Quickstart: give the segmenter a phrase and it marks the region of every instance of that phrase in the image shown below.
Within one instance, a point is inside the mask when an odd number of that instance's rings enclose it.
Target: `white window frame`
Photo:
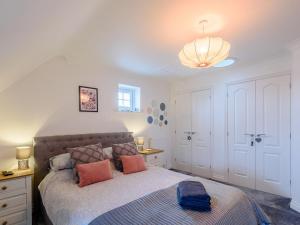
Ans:
[[[138,87],[122,84],[119,84],[118,87],[118,111],[123,112],[140,112],[140,88]],[[120,98],[120,93],[124,95],[125,93],[129,94],[129,106],[120,105],[120,101],[127,101],[123,98]]]

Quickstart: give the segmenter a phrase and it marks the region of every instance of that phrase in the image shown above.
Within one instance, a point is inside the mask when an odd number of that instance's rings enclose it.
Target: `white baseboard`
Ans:
[[[300,203],[296,202],[297,201],[292,200],[290,206],[291,208],[299,212],[300,212]]]

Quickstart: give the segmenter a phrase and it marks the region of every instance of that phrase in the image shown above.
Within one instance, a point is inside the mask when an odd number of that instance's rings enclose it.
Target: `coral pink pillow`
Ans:
[[[123,170],[124,174],[128,174],[142,171],[146,170],[146,168],[143,156],[139,155],[126,156],[124,155],[122,156],[120,156],[122,163],[123,166]]]
[[[79,184],[77,184],[81,187],[87,186],[87,185],[103,181],[108,180],[113,178],[110,163],[110,162],[107,158],[107,160],[89,163],[83,164],[77,164],[76,167],[79,177]]]

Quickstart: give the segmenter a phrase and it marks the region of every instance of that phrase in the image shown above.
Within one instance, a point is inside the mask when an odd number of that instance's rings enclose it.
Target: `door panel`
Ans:
[[[289,197],[290,195],[290,76],[283,76],[268,79],[258,80],[256,84],[256,135],[263,134],[261,142],[256,142],[256,188],[259,190],[265,191]]]
[[[254,140],[249,134],[255,134],[255,81],[251,82],[247,82],[228,86],[228,143],[229,165],[229,181],[234,184],[244,186],[251,188],[255,188],[255,147],[250,144]]]
[[[176,148],[174,157],[175,168],[182,171],[191,172],[191,140],[187,140],[189,135],[187,132],[191,132],[191,94],[181,94],[176,97]]]
[[[192,140],[192,173],[201,176],[206,177],[210,177],[211,153],[211,95],[210,90],[205,90],[192,93],[192,133],[193,131]]]

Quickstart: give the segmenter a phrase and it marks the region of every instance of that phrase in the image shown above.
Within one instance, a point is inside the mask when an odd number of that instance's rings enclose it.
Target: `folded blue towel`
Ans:
[[[210,201],[211,199],[209,195],[207,193],[205,189],[205,188],[201,182],[193,181],[183,181],[179,183],[177,189],[178,187],[179,193],[179,198],[182,200],[195,200]]]
[[[183,181],[178,184],[177,191],[177,196],[178,202],[182,208],[195,210],[200,211],[210,211],[211,209],[210,200],[211,200],[210,196],[207,193],[202,183],[201,182],[191,181]]]
[[[177,189],[177,197],[179,205],[184,209],[189,209],[197,211],[211,211],[211,207],[210,202],[204,201],[203,202],[199,201],[183,200],[180,199],[179,195],[179,189]]]

